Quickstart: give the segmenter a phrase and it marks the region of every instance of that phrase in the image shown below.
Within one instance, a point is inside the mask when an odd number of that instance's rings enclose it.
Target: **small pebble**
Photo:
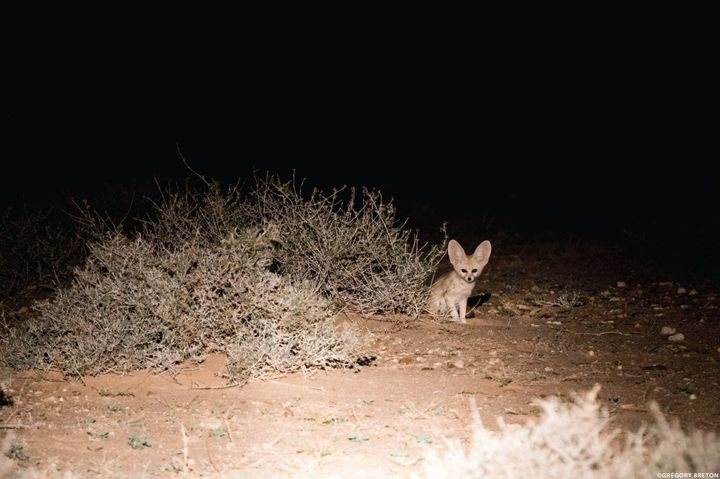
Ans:
[[[676,330],[677,329],[668,326],[664,326],[661,330],[660,334],[663,336],[669,336],[675,334]]]
[[[620,288],[624,288],[626,287],[626,283],[623,281],[618,281],[617,283],[617,287]]]
[[[684,341],[684,335],[681,333],[677,333],[668,337],[668,340],[671,342],[675,342],[675,343]]]
[[[686,288],[680,287],[677,290],[677,294],[680,295],[686,294],[687,292]]]
[[[691,289],[688,294],[691,296],[694,296],[698,294],[697,290],[695,289]]]

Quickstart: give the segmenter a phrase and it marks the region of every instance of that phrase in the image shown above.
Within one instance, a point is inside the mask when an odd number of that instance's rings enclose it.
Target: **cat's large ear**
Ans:
[[[451,263],[454,265],[459,261],[465,258],[465,252],[461,245],[454,239],[449,241],[448,248],[448,255]]]
[[[486,240],[479,244],[473,254],[474,258],[481,261],[486,262],[488,261],[491,254],[491,244],[489,240]]]

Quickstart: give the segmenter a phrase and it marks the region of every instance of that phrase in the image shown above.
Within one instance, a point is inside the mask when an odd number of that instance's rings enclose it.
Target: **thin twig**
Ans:
[[[208,458],[208,460],[211,465],[215,471],[219,474],[221,472],[214,462],[211,455],[207,436],[205,439],[206,451]]]
[[[246,380],[227,385],[215,386],[191,386],[191,388],[189,389],[196,390],[207,390],[224,389],[228,389],[244,385],[248,382]]]
[[[224,418],[224,422],[225,424],[228,437],[231,443],[235,443],[234,442],[232,435],[231,430],[228,419],[229,413],[232,408],[231,406],[226,414]]]
[[[176,142],[176,147],[179,155],[181,159],[185,165],[188,169],[190,171],[194,174],[204,182],[208,188],[211,188],[211,186],[207,180],[201,175],[191,168],[187,162],[180,149],[179,143]]]
[[[642,335],[642,333],[625,333],[618,331],[607,331],[603,332],[599,332],[595,333],[585,332],[577,333],[575,334],[582,335],[598,336],[607,335],[620,335],[627,336],[638,335]]]
[[[0,429],[26,429],[30,428],[30,426],[21,424],[0,424]]]

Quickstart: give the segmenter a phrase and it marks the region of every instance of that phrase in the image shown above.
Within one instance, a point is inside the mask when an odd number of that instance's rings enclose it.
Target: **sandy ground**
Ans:
[[[492,429],[498,416],[508,423],[525,423],[539,415],[533,400],[555,394],[568,399],[572,391],[582,391],[601,383],[601,398],[615,425],[634,429],[651,418],[646,404],[654,399],[668,416],[679,419],[685,428],[720,429],[720,289],[703,280],[688,281],[632,270],[621,259],[601,250],[567,250],[556,245],[537,245],[534,251],[498,248],[478,287],[492,296],[474,312],[467,325],[434,322],[423,317],[400,328],[388,318],[371,319],[343,315],[338,320],[354,322],[373,336],[374,363],[356,370],[333,370],[283,376],[238,387],[224,387],[224,357],[213,355],[200,365],[187,367],[176,375],[143,373],[89,377],[74,381],[30,371],[13,374],[9,391],[13,404],[0,408],[0,435],[16,434],[26,459],[18,461],[20,467],[70,471],[81,477],[173,477],[183,473],[191,477],[405,477],[421,473],[427,450],[442,450],[449,439],[467,440],[471,432],[470,399],[474,399],[483,422]],[[685,336],[674,343],[660,332],[667,325]]]

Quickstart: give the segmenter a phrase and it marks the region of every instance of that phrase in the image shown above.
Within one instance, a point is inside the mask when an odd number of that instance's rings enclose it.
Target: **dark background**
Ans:
[[[392,51],[373,56],[356,47],[351,54],[342,49],[310,55],[287,45],[280,49],[255,52],[253,58],[240,55],[226,69],[196,61],[156,66],[151,58],[125,69],[111,63],[88,66],[46,56],[35,68],[10,77],[2,147],[2,204],[57,204],[67,197],[94,197],[126,185],[129,190],[157,179],[193,177],[178,155],[178,147],[193,170],[224,183],[250,177],[255,169],[309,180],[310,184],[327,188],[346,184],[378,188],[395,199],[401,212],[423,228],[435,231],[443,221],[450,221],[451,229],[483,229],[493,217],[495,226],[522,237],[584,238],[650,244],[659,255],[693,255],[699,259],[717,256],[719,194],[717,184],[711,67],[698,55],[672,42],[588,43],[577,45],[568,37],[551,42],[498,43],[476,52],[443,50]]]

